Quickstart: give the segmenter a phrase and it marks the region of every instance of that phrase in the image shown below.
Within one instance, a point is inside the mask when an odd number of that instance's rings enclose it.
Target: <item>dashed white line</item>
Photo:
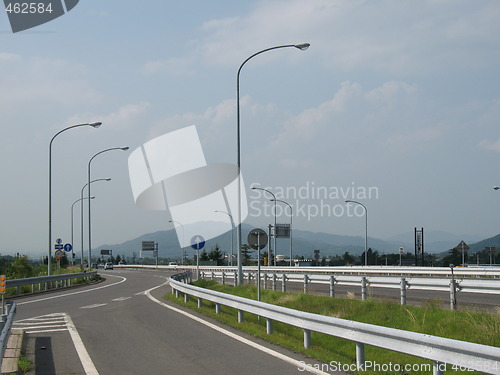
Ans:
[[[107,305],[107,303],[102,303],[100,304],[94,304],[86,306],[80,307],[80,309],[90,309],[99,307]]]
[[[114,301],[116,302],[123,301],[127,300],[133,297],[118,297],[120,298],[116,298],[111,301]]]

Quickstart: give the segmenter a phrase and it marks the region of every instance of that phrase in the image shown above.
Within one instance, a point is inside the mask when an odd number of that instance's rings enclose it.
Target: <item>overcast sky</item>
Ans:
[[[93,245],[122,242],[148,232],[171,229],[169,212],[147,211],[135,205],[126,162],[131,151],[157,136],[195,124],[207,162],[236,163],[236,74],[240,63],[257,51],[282,44],[311,43],[307,51],[289,48],[267,52],[248,61],[241,74],[242,171],[247,188],[253,185],[271,189],[295,208],[294,229],[362,236],[365,230],[362,207],[345,206],[344,199],[357,199],[368,208],[369,236],[385,238],[418,228],[487,237],[500,233],[500,191],[492,190],[500,181],[500,2],[494,0],[363,1],[311,0],[221,1],[113,0],[83,0],[67,14],[39,27],[13,34],[6,13],[0,10],[0,144],[1,253],[40,253],[48,248],[48,148],[50,139],[62,128],[82,122],[103,121],[101,128],[80,127],[57,136],[53,146],[53,237],[70,243],[71,209],[87,179],[87,163],[94,154],[106,148],[129,146],[130,151],[112,151],[98,156],[92,163],[92,177],[113,179],[92,184]],[[249,224],[264,227],[274,219],[265,209],[268,197],[257,191],[249,191]],[[75,207],[75,238],[79,238],[79,206]],[[285,212],[278,211],[278,222],[289,222]]]

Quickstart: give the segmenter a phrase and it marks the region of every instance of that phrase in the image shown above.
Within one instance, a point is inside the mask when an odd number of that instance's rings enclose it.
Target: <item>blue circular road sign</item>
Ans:
[[[63,248],[65,248],[63,249],[67,252],[70,252],[72,249],[72,245],[70,243],[66,243]]]
[[[205,245],[205,239],[200,235],[196,235],[192,237],[191,242],[191,247],[196,250],[198,250],[202,249]]]

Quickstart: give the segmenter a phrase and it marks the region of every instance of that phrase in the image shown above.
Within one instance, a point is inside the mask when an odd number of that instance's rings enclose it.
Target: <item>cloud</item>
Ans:
[[[480,148],[488,151],[492,151],[500,153],[500,139],[493,141],[485,139],[481,141],[480,141],[478,145]]]

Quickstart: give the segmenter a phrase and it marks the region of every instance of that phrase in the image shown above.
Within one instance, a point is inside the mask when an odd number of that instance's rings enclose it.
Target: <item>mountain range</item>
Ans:
[[[341,255],[347,252],[353,255],[360,255],[364,250],[364,244],[365,238],[361,236],[348,236],[299,230],[293,230],[293,255],[302,255],[306,257],[312,257],[315,250],[320,250],[321,256],[330,256]],[[142,241],[153,241],[158,243],[159,256],[165,258],[180,258],[182,254],[175,230],[172,229],[145,234],[119,244],[104,244],[93,250],[95,254],[100,254],[100,249],[112,250],[113,256],[140,257]],[[470,253],[483,250],[485,246],[500,246],[500,235],[487,239],[482,240],[476,236],[460,236],[438,231],[424,232],[424,248],[426,253],[439,253],[446,252],[459,244],[463,239],[471,248]],[[402,246],[405,252],[414,252],[414,232],[408,232],[384,240],[368,237],[368,247],[381,253],[397,253]],[[230,253],[232,232],[227,232],[215,238],[206,241],[205,250],[209,253],[217,244],[223,252]],[[277,239],[277,254],[289,254],[290,239]],[[243,223],[242,228],[242,243],[246,243],[248,234],[254,227]],[[185,248],[187,256],[191,257],[195,250],[189,248]],[[143,252],[142,257],[152,257],[151,252]],[[236,253],[236,231],[234,231],[234,249]]]

